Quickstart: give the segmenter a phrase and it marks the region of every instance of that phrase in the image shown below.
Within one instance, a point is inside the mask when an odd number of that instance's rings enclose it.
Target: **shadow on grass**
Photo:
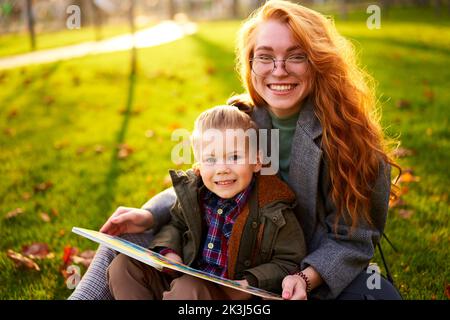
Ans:
[[[349,38],[357,41],[362,44],[367,42],[368,43],[374,43],[376,42],[385,45],[385,44],[402,47],[406,49],[412,49],[430,52],[434,52],[450,56],[450,49],[448,48],[431,45],[415,41],[410,41],[405,39],[385,38],[380,38],[361,36],[350,36]]]
[[[117,134],[113,147],[113,151],[111,155],[110,167],[105,179],[105,191],[99,196],[98,207],[101,213],[109,212],[111,209],[115,194],[115,190],[119,174],[120,176],[120,171],[118,153],[118,148],[124,143],[132,111],[136,84],[137,80],[136,69],[136,63],[137,57],[135,48],[133,48],[131,52],[130,67],[130,71],[128,81],[128,87],[126,104],[122,122]]]
[[[234,70],[234,59],[235,57],[234,52],[230,51],[198,34],[191,35],[191,37],[197,44],[203,57],[208,63],[209,67],[215,71],[211,72],[211,80],[220,83],[222,90],[227,96],[231,96],[239,87],[237,75]]]

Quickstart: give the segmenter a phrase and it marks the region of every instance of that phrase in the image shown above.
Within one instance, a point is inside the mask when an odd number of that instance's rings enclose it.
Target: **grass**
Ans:
[[[64,247],[68,245],[83,249],[96,249],[95,244],[70,233],[72,226],[98,229],[118,205],[137,207],[164,188],[168,169],[174,167],[170,160],[171,149],[177,143],[170,140],[172,130],[178,127],[190,129],[197,114],[206,108],[223,102],[234,92],[242,92],[233,68],[233,43],[239,22],[202,23],[197,34],[162,46],[138,50],[138,76],[130,82],[128,52],[105,54],[45,65],[0,71],[0,203],[0,280],[0,299],[65,299],[70,293],[59,270]],[[383,242],[383,248],[398,287],[405,299],[446,299],[445,289],[450,281],[450,269],[448,263],[449,221],[448,181],[449,143],[448,118],[450,71],[446,66],[450,63],[450,26],[440,20],[422,22],[396,21],[392,16],[379,30],[367,30],[364,21],[355,19],[337,23],[339,30],[354,42],[367,69],[378,81],[380,102],[383,113],[382,123],[390,137],[398,137],[404,147],[414,150],[415,154],[400,160],[402,167],[411,168],[420,181],[408,184],[409,191],[402,196],[406,204],[389,212],[386,233],[400,251],[395,252]],[[20,252],[22,247],[33,242],[46,242],[56,258],[39,261],[41,272],[15,268],[13,262],[5,256],[8,249]],[[116,145],[125,143],[134,150],[126,159],[118,159]],[[11,219],[4,219],[5,214],[17,208],[23,209],[23,213]],[[53,185],[44,192],[35,187],[48,180]],[[40,216],[42,212],[48,213],[52,221],[44,222]],[[130,91],[132,95],[130,111],[126,109]],[[406,218],[400,209],[410,210],[411,216]],[[378,253],[374,260],[382,267]]]

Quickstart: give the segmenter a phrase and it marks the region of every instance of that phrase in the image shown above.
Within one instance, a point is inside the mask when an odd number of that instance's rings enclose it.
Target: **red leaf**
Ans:
[[[64,266],[66,266],[72,263],[72,257],[78,253],[78,248],[77,248],[69,245],[64,248],[63,259]]]

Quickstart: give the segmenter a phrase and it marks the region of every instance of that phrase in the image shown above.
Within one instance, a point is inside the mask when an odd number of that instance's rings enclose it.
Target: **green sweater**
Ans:
[[[286,118],[279,118],[269,111],[273,128],[279,129],[279,168],[281,177],[284,181],[288,181],[289,174],[289,170],[291,151],[292,142],[295,131],[299,113],[293,115]]]

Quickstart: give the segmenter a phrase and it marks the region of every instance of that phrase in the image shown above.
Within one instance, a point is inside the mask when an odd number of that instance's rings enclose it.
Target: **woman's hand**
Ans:
[[[107,234],[116,236],[125,233],[140,233],[150,228],[153,224],[153,217],[152,213],[147,210],[134,208],[122,207],[118,207],[116,210],[101,228],[99,231]]]
[[[297,275],[288,275],[283,279],[282,286],[282,298],[286,300],[307,300],[307,294],[306,290],[307,286],[305,280],[301,277]]]

